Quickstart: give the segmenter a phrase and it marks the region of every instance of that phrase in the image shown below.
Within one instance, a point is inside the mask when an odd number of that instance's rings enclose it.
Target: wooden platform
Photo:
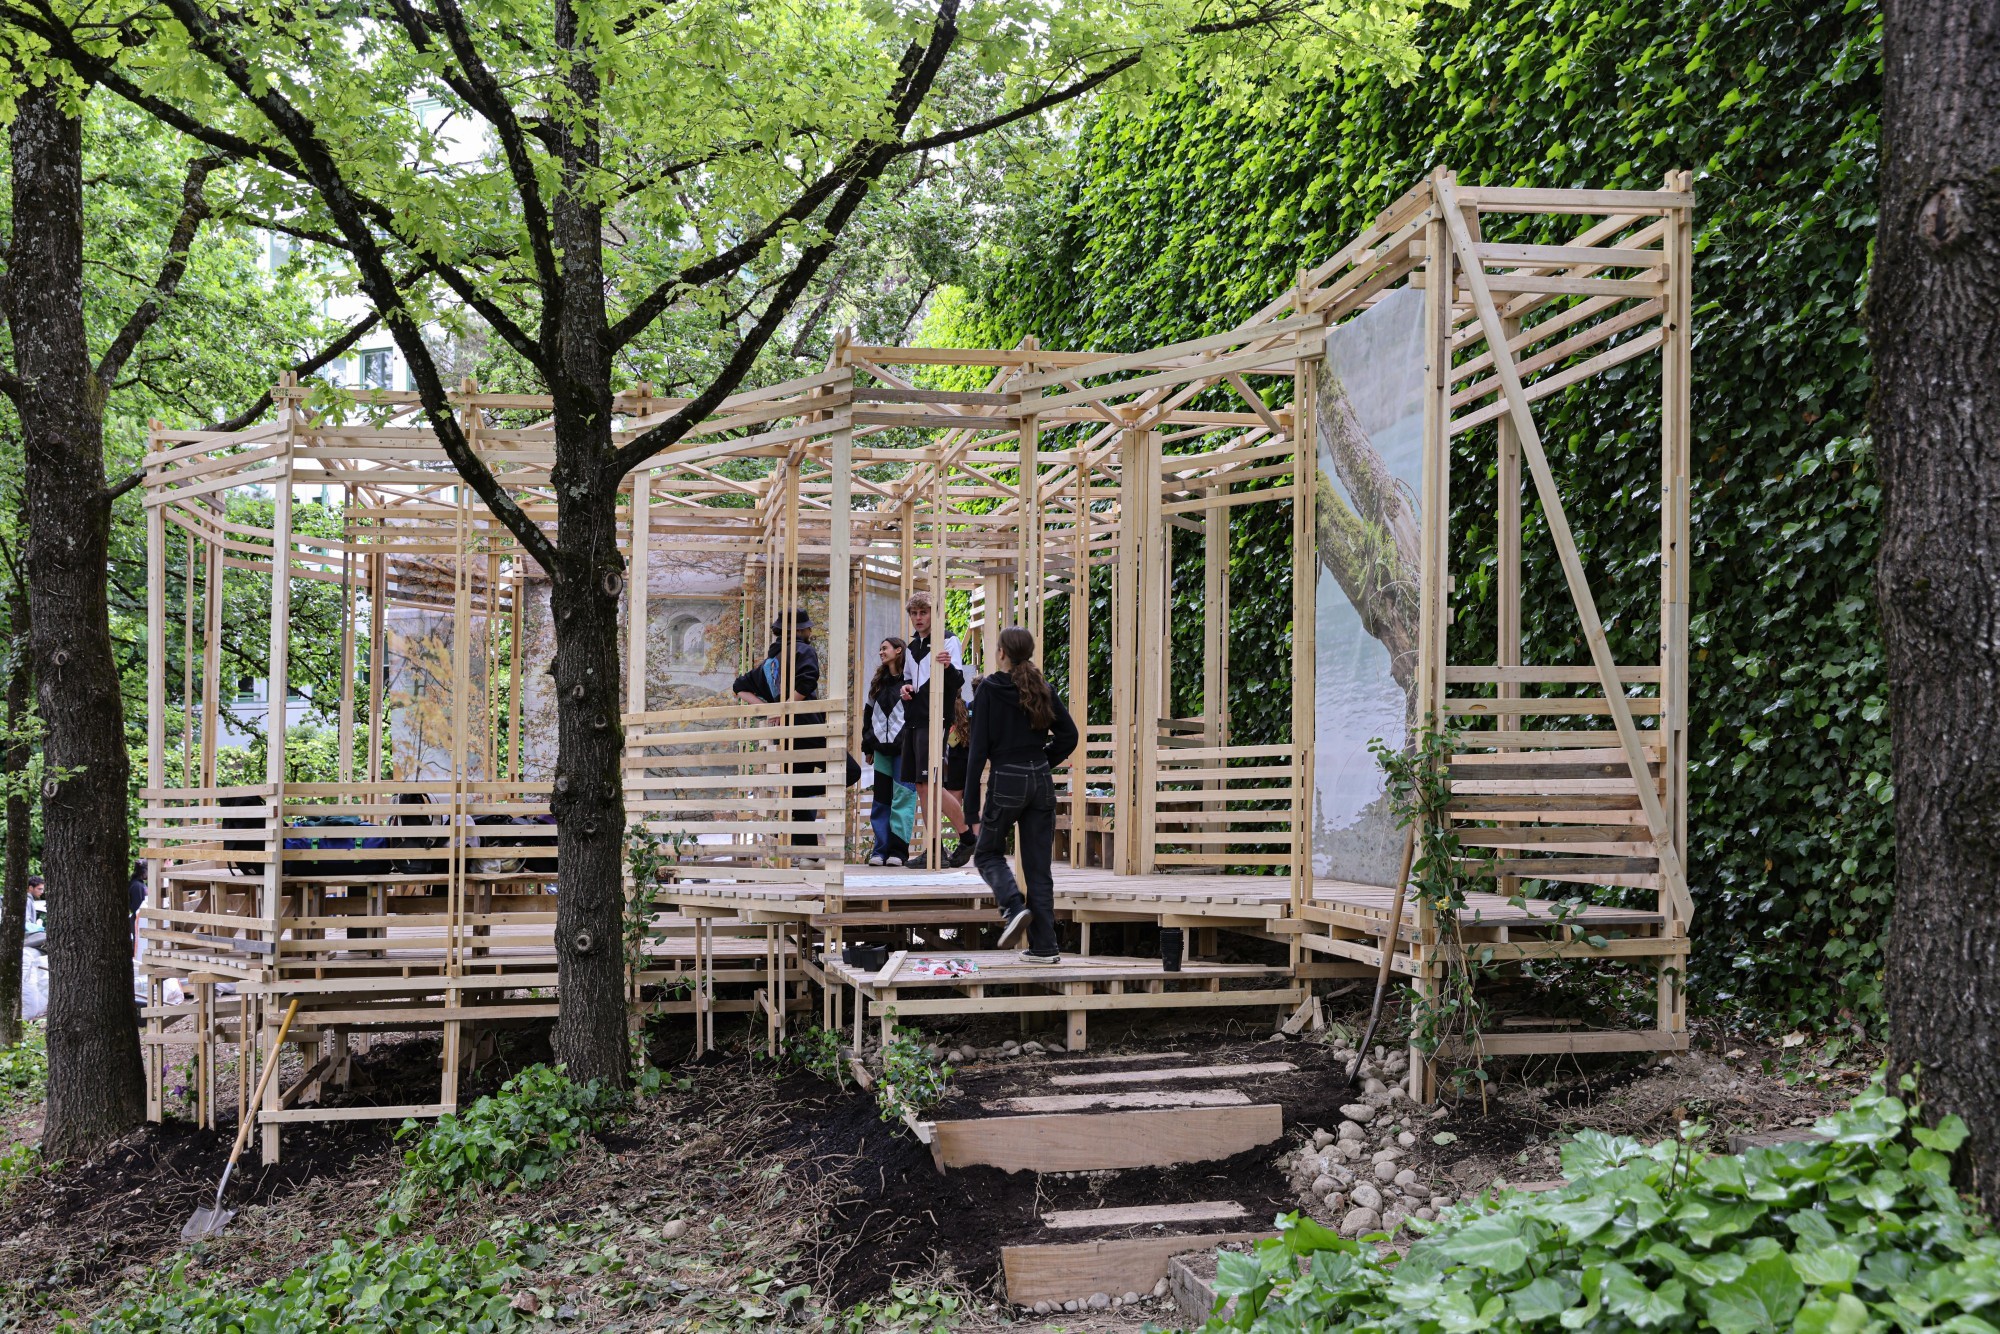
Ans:
[[[1081,1051],[1087,1043],[1087,1015],[1092,1011],[1202,1007],[1296,1007],[1305,998],[1306,988],[1292,979],[1290,967],[1188,961],[1179,972],[1167,972],[1157,958],[1073,955],[1056,965],[1027,964],[1012,950],[969,950],[961,951],[897,952],[880,971],[862,971],[830,953],[818,963],[827,985],[852,991],[857,1044],[871,1003],[877,1008],[885,1043],[896,1019],[938,1014],[1061,1013],[1067,1016],[1067,1049]],[[957,977],[925,976],[915,971],[927,960],[965,960],[975,970]]]

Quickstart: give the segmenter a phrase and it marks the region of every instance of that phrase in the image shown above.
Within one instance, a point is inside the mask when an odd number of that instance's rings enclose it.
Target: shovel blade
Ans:
[[[182,1242],[189,1242],[221,1232],[234,1216],[234,1209],[216,1208],[198,1208],[184,1225],[180,1234]]]

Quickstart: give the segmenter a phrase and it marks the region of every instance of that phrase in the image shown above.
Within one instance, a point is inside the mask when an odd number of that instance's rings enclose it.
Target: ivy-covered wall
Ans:
[[[1655,188],[1668,168],[1693,167],[1698,197],[1696,253],[1692,849],[1696,996],[1714,1005],[1752,1005],[1778,1023],[1874,1020],[1893,874],[1882,660],[1871,601],[1878,493],[1864,421],[1870,378],[1861,307],[1874,223],[1880,26],[1874,0],[1832,5],[1754,0],[1472,0],[1465,10],[1434,9],[1421,75],[1396,89],[1362,73],[1331,78],[1275,123],[1257,123],[1198,97],[1096,124],[1085,138],[1074,187],[942,322],[954,336],[1002,345],[1031,332],[1049,346],[1130,349],[1225,329],[1288,284],[1435,165],[1451,166],[1465,183]],[[1537,407],[1597,588],[1656,589],[1657,372],[1635,369]],[[1281,737],[1289,666],[1288,514],[1254,506],[1236,526],[1233,717],[1243,742]],[[1454,554],[1463,632],[1490,635],[1491,481],[1466,450],[1453,493],[1481,496]],[[1584,661],[1560,580],[1546,567],[1528,616],[1529,661]],[[1200,578],[1180,582],[1176,621],[1198,661]],[[1612,625],[1643,662],[1655,624]]]

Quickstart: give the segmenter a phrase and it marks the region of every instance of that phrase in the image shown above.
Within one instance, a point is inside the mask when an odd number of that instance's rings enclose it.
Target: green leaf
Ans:
[[[1218,1272],[1213,1287],[1219,1298],[1240,1297],[1266,1286],[1269,1282],[1255,1255],[1225,1250],[1217,1252]]]
[[[1799,1278],[1786,1258],[1778,1254],[1750,1264],[1740,1278],[1699,1292],[1704,1312],[1719,1334],[1749,1334],[1783,1328],[1789,1325],[1801,1305],[1804,1293]]]
[[[1522,1234],[1524,1219],[1506,1214],[1493,1214],[1458,1230],[1451,1238],[1449,1253],[1452,1259],[1463,1265],[1503,1276],[1516,1272],[1526,1263],[1531,1247]]]
[[[1948,1154],[1955,1152],[1965,1141],[1969,1132],[1965,1123],[1957,1115],[1948,1115],[1940,1119],[1935,1128],[1917,1127],[1913,1130],[1914,1137],[1922,1146]]]
[[[1568,1284],[1551,1275],[1545,1275],[1508,1294],[1508,1305],[1516,1319],[1526,1325],[1558,1315],[1574,1305],[1581,1295],[1580,1287]]]
[[[1791,1254],[1791,1262],[1800,1279],[1808,1285],[1817,1286],[1851,1283],[1859,1273],[1861,1260],[1858,1252],[1849,1246],[1837,1244],[1799,1250]]]
[[[1841,1293],[1831,1299],[1818,1299],[1803,1306],[1797,1316],[1793,1327],[1796,1334],[1860,1334],[1869,1324],[1867,1306],[1851,1294]]]
[[[1656,1289],[1650,1288],[1622,1264],[1607,1264],[1605,1268],[1604,1307],[1612,1313],[1624,1316],[1643,1329],[1663,1323],[1682,1314],[1685,1308],[1686,1288],[1678,1279],[1668,1279]]]

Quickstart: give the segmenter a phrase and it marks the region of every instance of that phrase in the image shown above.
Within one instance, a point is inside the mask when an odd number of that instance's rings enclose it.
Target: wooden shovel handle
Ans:
[[[247,1144],[250,1132],[257,1120],[259,1106],[278,1064],[283,1042],[299,1007],[299,998],[295,996],[291,1001],[270,1050],[256,1089],[240,1125],[228,1162],[231,1168],[236,1163]]]

